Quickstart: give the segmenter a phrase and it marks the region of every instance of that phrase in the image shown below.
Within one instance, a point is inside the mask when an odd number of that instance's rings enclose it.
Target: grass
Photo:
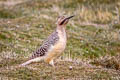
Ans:
[[[120,69],[119,64],[119,58],[117,55],[119,56],[120,48],[120,42],[119,44],[120,39],[119,35],[120,35],[119,31],[120,28],[119,23],[120,1],[118,0],[98,0],[100,1],[92,0],[88,0],[90,1],[84,0],[65,0],[64,2],[61,0],[50,0],[52,1],[44,0],[20,0],[20,3],[16,0],[12,0],[12,4],[8,3],[6,3],[10,1],[6,0],[7,1],[0,0],[0,69],[3,69],[3,71],[0,71],[0,77],[4,79],[32,79],[47,79],[45,80],[52,79],[89,79],[89,78],[97,80],[98,79],[110,79],[112,80],[115,75],[115,79],[119,78],[120,73],[119,75],[118,71],[114,71]],[[75,14],[75,17],[71,20],[67,26],[67,33],[68,39],[67,46],[64,53],[61,57],[62,58],[59,59],[64,61],[62,62],[57,61],[55,69],[43,63],[38,63],[32,64],[27,67],[19,68],[11,70],[12,69],[6,69],[6,67],[11,68],[9,67],[17,65],[25,61],[30,55],[31,57],[32,52],[41,45],[44,39],[54,30],[56,26],[55,23],[59,15],[67,15],[67,16]],[[87,63],[87,62],[91,65],[97,66],[97,68],[82,65],[75,65],[77,64],[75,63],[79,61],[83,63]],[[73,65],[73,70],[69,70],[69,66]],[[102,66],[102,68],[98,68],[98,66]],[[108,55],[108,58],[103,58]],[[109,69],[103,70],[106,68],[111,68]],[[39,70],[33,70],[34,68]],[[28,67],[32,67],[32,69],[30,68]],[[116,64],[113,66],[111,65]],[[108,66],[110,67],[105,67]]]
[[[40,64],[42,65],[39,65],[39,63],[35,63],[33,67],[33,65],[26,66],[28,67],[16,68],[17,69],[13,68],[15,69],[8,68],[7,70],[2,70],[4,71],[0,72],[1,76],[5,76],[5,75],[10,79],[19,79],[26,80],[33,79],[37,80],[42,79],[46,80],[51,79],[53,80],[54,78],[54,80],[59,79],[112,79],[116,78],[115,79],[119,78],[119,72],[112,70],[108,70],[101,68],[90,68],[86,66],[81,65],[73,62],[65,61],[64,62],[63,61],[57,62],[56,66],[58,67],[53,68],[47,64],[41,63]],[[68,67],[70,66],[74,67],[71,69]]]

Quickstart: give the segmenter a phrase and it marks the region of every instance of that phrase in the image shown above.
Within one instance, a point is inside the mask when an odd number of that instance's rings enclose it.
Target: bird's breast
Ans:
[[[53,53],[57,53],[58,54],[63,52],[66,46],[66,36],[60,36],[59,34],[59,40],[56,42],[57,43],[52,46],[51,47]]]
[[[61,56],[60,55],[64,50],[66,46],[66,42],[67,38],[66,37],[66,33],[64,33],[58,32],[59,40],[53,45],[51,45],[48,51],[48,54],[46,56],[46,60],[53,59],[57,57],[57,56]]]
[[[67,39],[65,30],[62,32],[58,32],[59,39],[57,43],[56,43],[59,47],[60,45],[61,50],[64,50],[66,46]]]
[[[66,42],[67,38],[66,37],[66,33],[62,34],[64,33],[60,33],[58,32],[59,39],[53,46],[52,44],[49,50],[50,53],[55,54],[61,54],[64,50],[66,46]]]

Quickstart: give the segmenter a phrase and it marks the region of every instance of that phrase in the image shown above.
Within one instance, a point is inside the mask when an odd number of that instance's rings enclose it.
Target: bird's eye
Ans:
[[[62,19],[66,18],[64,17],[66,16],[62,16]]]
[[[57,17],[60,18],[60,16]]]

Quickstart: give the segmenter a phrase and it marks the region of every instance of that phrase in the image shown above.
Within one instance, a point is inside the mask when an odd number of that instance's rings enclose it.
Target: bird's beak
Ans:
[[[74,15],[66,18],[65,17],[65,21],[67,19],[73,18],[71,17],[74,17]]]
[[[72,16],[70,16],[64,19],[60,24],[61,25],[67,20],[72,19],[70,18],[74,17],[74,15]]]

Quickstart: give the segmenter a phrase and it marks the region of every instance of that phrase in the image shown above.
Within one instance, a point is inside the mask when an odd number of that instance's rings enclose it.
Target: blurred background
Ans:
[[[31,55],[33,51],[39,47],[42,43],[44,39],[46,39],[49,34],[55,30],[56,26],[56,21],[59,15],[64,15],[68,16],[72,15],[76,16],[71,20],[67,26],[66,31],[67,29],[67,35],[68,39],[67,46],[63,54],[60,58],[60,60],[71,61],[84,61],[89,63],[90,64],[98,66],[98,65],[102,66],[106,68],[111,68],[116,70],[120,70],[120,0],[0,0],[0,68],[17,64],[19,64]]]

